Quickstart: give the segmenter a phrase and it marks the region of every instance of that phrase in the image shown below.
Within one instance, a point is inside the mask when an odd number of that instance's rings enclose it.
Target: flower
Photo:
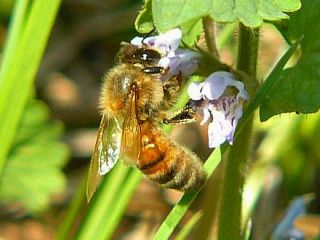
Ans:
[[[239,119],[241,118],[242,114],[243,103],[248,99],[248,95],[244,88],[244,84],[234,78],[233,74],[223,71],[219,71],[212,74],[202,83],[191,83],[188,89],[188,95],[192,100],[200,102],[203,113],[203,119],[200,125],[202,125],[211,120],[208,126],[208,139],[210,148],[216,148],[227,140],[232,146],[234,133]],[[233,87],[237,90],[237,94],[226,94],[226,90],[231,87]]]
[[[136,37],[132,39],[130,43],[140,47],[146,45],[159,51],[163,55],[159,62],[159,66],[164,68],[166,73],[161,76],[161,80],[164,81],[171,78],[171,77],[180,73],[185,77],[190,75],[195,72],[198,66],[200,55],[199,53],[186,49],[182,49],[178,48],[182,37],[182,33],[180,29],[176,28],[161,34],[155,36],[151,36],[144,39],[141,37]]]

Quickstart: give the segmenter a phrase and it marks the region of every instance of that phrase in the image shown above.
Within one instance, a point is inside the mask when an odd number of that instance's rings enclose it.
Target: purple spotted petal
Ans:
[[[238,119],[234,114],[234,110],[235,104],[230,101],[230,99],[224,98],[216,104],[209,105],[208,108],[211,114],[213,120],[209,125],[208,129],[209,145],[210,148],[215,148],[227,140],[232,146],[233,142],[233,138],[235,130],[237,125]]]
[[[233,142],[233,138],[238,121],[242,115],[242,104],[237,100],[236,96],[230,96],[226,97],[223,97],[216,101],[211,101],[206,106],[209,111],[211,115],[213,120],[209,125],[208,131],[209,143],[209,148],[214,148],[218,146],[225,141],[228,141],[232,146]]]
[[[211,123],[209,123],[208,130],[208,135],[209,147],[212,148],[216,148],[227,140],[231,145],[233,141],[233,134],[235,130],[235,126],[233,124],[232,126],[232,121],[230,118],[226,117],[224,112],[215,110],[213,110],[212,112],[211,110],[212,117],[213,119]]]

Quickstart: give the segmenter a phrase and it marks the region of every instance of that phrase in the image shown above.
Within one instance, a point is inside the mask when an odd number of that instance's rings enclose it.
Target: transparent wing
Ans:
[[[97,188],[101,180],[101,175],[105,174],[111,170],[119,159],[120,149],[120,132],[121,132],[118,121],[114,118],[107,118],[104,113],[102,117],[99,128],[96,142],[89,169],[87,184],[87,189],[86,193],[88,202],[89,202]]]
[[[130,95],[129,104],[129,109],[125,117],[123,122],[121,142],[121,155],[123,158],[125,164],[131,164],[136,165],[139,156],[141,145],[141,131],[137,114],[137,91],[132,91]]]

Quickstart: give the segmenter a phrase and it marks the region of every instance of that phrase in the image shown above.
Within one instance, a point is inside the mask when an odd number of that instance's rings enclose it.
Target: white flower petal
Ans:
[[[227,86],[234,81],[235,81],[233,76],[231,73],[223,71],[217,71],[212,74],[206,79],[204,83],[203,94],[207,98],[211,100],[215,100],[219,98],[224,92]]]
[[[180,29],[176,28],[164,33],[160,33],[159,35],[153,36],[148,37],[144,39],[140,37],[136,37],[132,39],[130,43],[138,46],[142,46],[142,44],[145,44],[151,47],[157,48],[161,53],[167,56],[170,52],[174,52],[179,46],[182,37],[182,33]]]
[[[233,137],[235,130],[236,125],[234,121],[236,120],[234,117],[230,118],[226,116],[224,112],[215,110],[216,111],[211,111],[212,116],[213,120],[208,126],[212,128],[208,128],[209,143],[209,147],[216,147],[226,141],[227,140],[231,145],[233,142]]]
[[[163,55],[159,62],[159,66],[167,69],[166,74],[162,74],[159,78],[163,81],[169,79],[173,76],[180,74],[184,77],[188,76],[195,72],[198,66],[199,59],[201,55],[198,53],[190,50],[184,49],[178,49],[182,37],[182,33],[180,29],[176,28],[169,31],[158,35],[145,38],[140,37],[136,37],[131,40],[131,44],[141,46],[144,44],[156,49]]]
[[[188,88],[188,94],[190,99],[195,100],[201,100],[202,98],[201,92],[202,84],[198,83],[191,83]]]
[[[216,100],[223,95],[223,94],[225,90],[228,86],[232,86],[236,88],[239,91],[237,95],[238,98],[243,98],[241,99],[246,100],[248,99],[248,95],[244,88],[244,84],[241,81],[235,80],[233,74],[223,71],[219,71],[212,74],[203,82],[204,86],[203,85],[202,95],[206,98],[212,100]]]
[[[165,57],[161,58],[159,62],[159,66],[165,68],[165,69],[169,68],[170,65],[172,61],[169,57]]]
[[[130,44],[138,46],[141,46],[142,44],[143,37],[134,37],[130,42]]]
[[[226,141],[226,138],[223,136],[221,127],[219,123],[220,122],[214,121],[210,123],[208,127],[208,142],[209,148],[215,148],[219,146]]]
[[[204,125],[209,119],[211,115],[209,110],[206,108],[204,108],[203,111],[203,119],[200,124],[200,125]]]
[[[178,68],[178,71],[184,76],[188,76],[192,74],[197,70],[199,62],[201,56],[199,53],[186,49],[177,49],[176,54],[180,59],[180,64]]]
[[[211,74],[203,83],[203,87],[202,94],[206,99],[213,100],[217,100],[224,92],[227,86],[225,79],[223,78],[216,77],[214,74]]]
[[[208,129],[209,147],[214,148],[227,141],[232,145],[235,131],[238,121],[242,117],[243,100],[248,100],[248,95],[244,88],[244,84],[242,82],[235,80],[233,75],[231,73],[220,71],[212,74],[203,82],[190,84],[188,91],[189,97],[194,100],[203,100],[201,107],[203,111],[203,119],[200,124],[206,123],[211,118],[212,120],[209,124]],[[228,86],[232,86],[238,89],[237,95],[231,96],[222,96]]]
[[[164,33],[161,33],[159,36],[158,42],[160,43],[165,42],[166,44],[166,45],[170,46],[170,50],[173,51],[177,50],[179,46],[182,37],[182,33],[181,30],[178,28],[174,28],[176,29],[173,29]]]

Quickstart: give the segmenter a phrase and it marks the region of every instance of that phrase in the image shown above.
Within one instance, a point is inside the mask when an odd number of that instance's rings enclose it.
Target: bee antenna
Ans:
[[[144,43],[145,39],[151,36],[152,33],[155,32],[156,29],[154,28],[144,36],[141,42],[142,42],[143,45],[147,45],[148,44]]]

